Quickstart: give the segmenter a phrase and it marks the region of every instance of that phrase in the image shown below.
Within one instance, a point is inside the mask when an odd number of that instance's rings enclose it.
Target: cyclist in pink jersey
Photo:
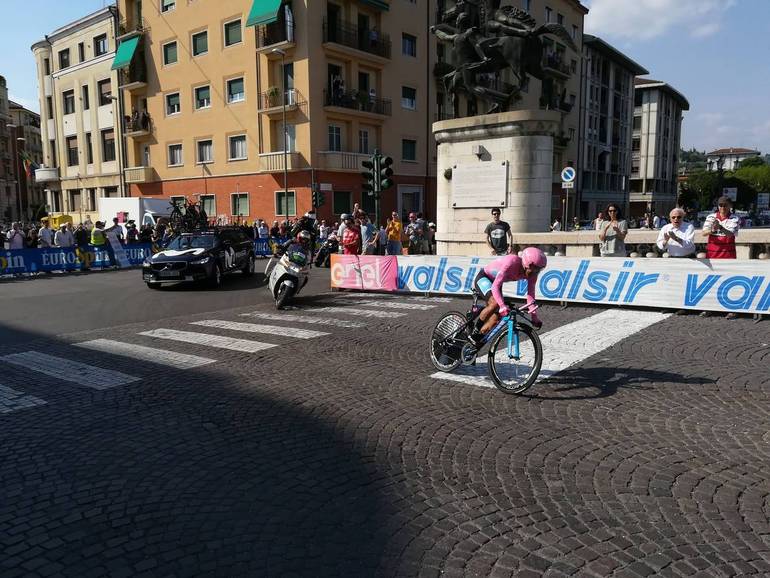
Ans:
[[[527,292],[527,303],[533,323],[539,329],[542,325],[534,308],[536,283],[539,272],[547,265],[547,259],[545,255],[539,248],[529,247],[522,252],[521,258],[515,255],[507,255],[494,260],[481,270],[477,276],[474,285],[487,301],[487,305],[479,315],[474,333],[470,337],[479,346],[484,335],[497,325],[500,319],[509,314],[509,309],[505,303],[502,292],[503,283],[525,279],[528,283]]]

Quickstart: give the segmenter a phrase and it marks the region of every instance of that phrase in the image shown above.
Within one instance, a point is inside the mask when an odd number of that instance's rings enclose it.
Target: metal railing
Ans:
[[[295,43],[295,28],[293,22],[287,24],[285,20],[279,19],[277,22],[257,27],[257,50],[262,49],[276,44],[285,43]]]
[[[147,112],[141,112],[131,116],[125,116],[125,127],[126,133],[149,132],[152,130],[152,120],[150,116]]]
[[[119,22],[118,36],[121,36],[135,32],[142,32],[148,30],[145,21],[143,17],[138,17],[140,18],[123,19]]]
[[[388,116],[391,116],[391,101],[388,99],[377,98],[364,91],[357,90],[341,91],[330,91],[324,90],[324,106],[334,106],[354,110]]]
[[[562,59],[553,54],[546,54],[543,58],[542,65],[543,69],[553,71],[565,76],[569,76],[571,73],[569,65],[563,62]]]
[[[283,106],[284,100],[287,107],[297,106],[305,102],[300,92],[296,89],[290,89],[284,92],[282,97],[281,91],[278,87],[273,87],[259,94],[259,109],[264,110]]]
[[[389,35],[385,34],[373,29],[361,29],[346,22],[342,21],[327,22],[324,18],[323,25],[323,39],[324,43],[328,42],[335,43],[376,55],[388,59],[391,57],[391,44]]]

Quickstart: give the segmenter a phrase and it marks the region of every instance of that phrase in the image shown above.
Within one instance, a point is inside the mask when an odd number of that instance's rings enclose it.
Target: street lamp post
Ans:
[[[18,219],[20,222],[22,218],[21,207],[21,186],[20,181],[21,177],[21,173],[19,169],[19,164],[18,137],[16,137],[17,133],[17,125],[13,124],[7,124],[5,128],[12,132],[13,136],[12,143],[12,148],[13,162],[17,200],[17,204],[19,207],[19,212]]]
[[[21,221],[23,214],[23,204],[21,190],[21,172],[24,172],[24,177],[25,191],[24,191],[28,198],[31,193],[29,185],[28,177],[25,171],[20,171],[19,175],[18,184],[18,196],[17,194],[19,213],[19,220]],[[26,139],[23,137],[17,137],[16,140],[17,156],[18,157],[18,153],[19,143],[25,143]],[[20,160],[17,158],[16,160],[17,164]],[[24,147],[25,152],[27,147]],[[22,169],[24,169],[22,162]]]
[[[286,53],[282,49],[274,48],[271,53],[280,55],[281,59],[281,83],[282,105],[283,142],[284,188],[284,201],[287,225],[289,220],[288,199],[288,165],[287,161],[288,153],[288,139],[286,119],[286,101],[287,99],[285,83],[286,84],[285,62],[284,61]]]

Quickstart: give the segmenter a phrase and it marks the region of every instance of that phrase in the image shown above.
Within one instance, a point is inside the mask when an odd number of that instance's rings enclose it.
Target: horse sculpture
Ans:
[[[443,23],[430,29],[440,41],[452,42],[455,69],[444,76],[443,81],[447,91],[451,94],[454,106],[459,91],[478,97],[493,103],[487,113],[500,112],[521,99],[521,91],[529,76],[543,80],[542,63],[544,48],[541,36],[552,33],[573,50],[578,50],[563,25],[552,23],[537,26],[536,22],[528,13],[511,6],[495,8],[479,27],[474,25],[474,16],[464,5],[462,10],[457,10],[450,15],[456,18],[454,26]],[[511,70],[514,80],[513,89],[506,93],[486,85],[479,75],[496,75],[507,69]]]

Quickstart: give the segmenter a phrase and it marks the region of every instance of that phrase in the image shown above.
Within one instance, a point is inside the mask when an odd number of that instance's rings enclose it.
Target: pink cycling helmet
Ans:
[[[525,269],[529,268],[533,266],[542,269],[546,267],[547,263],[547,258],[543,251],[536,247],[527,247],[522,251],[521,256],[522,264]]]

